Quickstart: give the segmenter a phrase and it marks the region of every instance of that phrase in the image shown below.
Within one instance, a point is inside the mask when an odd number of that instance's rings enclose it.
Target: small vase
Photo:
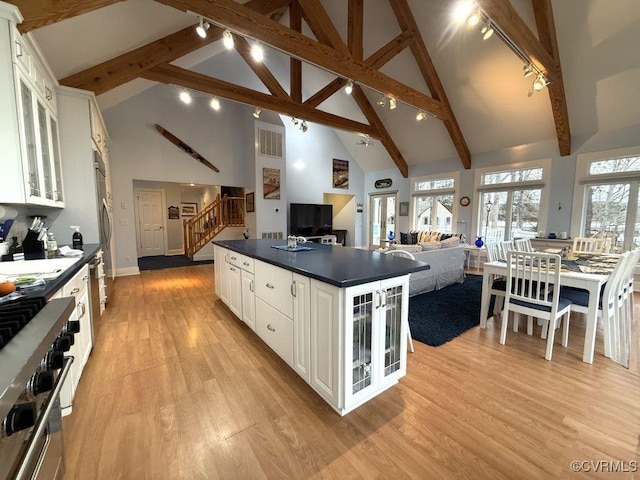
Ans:
[[[477,237],[475,244],[478,248],[481,248],[484,244],[484,243],[481,236]]]

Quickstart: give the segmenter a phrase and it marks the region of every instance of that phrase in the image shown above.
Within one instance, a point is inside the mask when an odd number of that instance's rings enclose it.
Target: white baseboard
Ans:
[[[124,276],[139,275],[140,271],[138,266],[134,266],[136,267],[118,268],[116,270],[116,277]]]
[[[201,261],[210,260],[214,260],[214,254],[204,254],[200,255],[196,254],[193,259],[195,261]]]
[[[168,256],[184,255],[184,250],[182,249],[173,249],[171,250],[167,250],[165,255]]]

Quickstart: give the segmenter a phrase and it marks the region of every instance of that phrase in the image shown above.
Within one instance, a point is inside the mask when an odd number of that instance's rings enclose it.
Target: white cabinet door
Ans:
[[[310,378],[310,330],[311,326],[310,307],[310,278],[297,274],[293,274],[293,285],[292,289],[293,297],[293,324],[294,346],[294,355],[293,366],[297,373],[309,384]]]
[[[260,298],[278,310],[289,318],[293,318],[293,308],[292,291],[293,275],[291,271],[260,261],[255,261],[255,288],[256,297]]]
[[[228,306],[233,313],[239,318],[242,318],[242,296],[241,271],[239,268],[232,265],[227,265],[227,277],[229,289],[229,301]]]
[[[394,383],[406,374],[407,337],[408,320],[402,320],[408,318],[408,299],[407,294],[409,287],[408,275],[404,277],[380,281],[380,289],[382,293],[383,301],[379,313],[378,325],[381,334],[379,335],[381,359],[381,367],[377,370],[380,387]]]
[[[229,284],[227,272],[228,272],[228,266],[226,260],[228,250],[220,247],[216,247],[216,252],[217,252],[214,264],[215,272],[216,276],[215,281],[215,285],[216,293],[223,303],[227,305],[229,304]]]
[[[243,270],[241,271],[242,294],[242,319],[252,330],[256,331],[255,320],[255,296],[254,289],[255,285],[253,273]]]
[[[81,374],[88,360],[92,348],[91,331],[91,309],[89,303],[89,290],[85,289],[82,295],[76,300],[76,307],[78,319],[80,323],[80,332],[75,335],[77,344],[79,344],[78,358],[75,359],[79,364],[80,369],[78,379],[79,380]]]
[[[340,338],[342,327],[341,304],[341,293],[339,288],[316,280],[311,280],[310,299],[310,385],[329,403],[336,408],[341,408],[340,402],[341,394],[340,388],[341,380]]]

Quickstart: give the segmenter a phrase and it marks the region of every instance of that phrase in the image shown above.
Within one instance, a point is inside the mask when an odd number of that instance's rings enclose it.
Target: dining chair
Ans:
[[[492,280],[490,295],[495,295],[494,306],[492,314],[495,315],[502,311],[506,294],[506,278],[501,276],[496,275]],[[487,257],[488,262],[501,261],[506,261],[502,256],[500,247],[498,243],[488,243],[485,245],[486,249]]]
[[[510,311],[514,313],[514,321],[518,323],[520,314],[528,315],[528,333],[533,330],[532,317],[536,317],[548,324],[547,342],[546,346],[545,359],[551,360],[555,336],[555,330],[563,323],[562,345],[566,346],[568,342],[569,316],[571,309],[571,301],[560,296],[559,284],[560,280],[561,260],[560,255],[540,252],[518,252],[513,250],[508,252],[507,259],[508,273],[505,303],[502,313],[502,321],[500,339],[501,344],[505,345],[509,315]]]
[[[608,244],[608,239],[604,238],[588,237],[575,237],[573,245],[573,253],[606,253]]]
[[[619,257],[617,262],[601,292],[598,307],[598,314],[603,323],[604,341],[604,348],[605,356],[611,358],[612,340],[616,333],[616,325],[620,318],[620,309],[621,305],[620,300],[623,296],[621,291],[624,287],[624,281],[625,267],[630,258],[631,252],[625,252]],[[589,294],[586,290],[570,287],[561,287],[561,295],[572,302],[571,311],[584,314],[588,313]]]
[[[506,260],[507,258],[507,252],[511,250],[516,250],[515,245],[513,240],[509,240],[505,241],[499,242],[499,245],[501,250],[501,254],[502,258]]]
[[[634,272],[640,258],[640,248],[631,252],[623,267],[623,271],[621,274],[621,282],[619,286],[619,294],[618,299],[620,303],[619,308],[615,311],[620,314],[620,320],[614,323],[614,328],[610,330],[611,359],[619,363],[628,368],[631,342],[631,330],[634,318],[633,317],[634,310],[633,295]]]
[[[415,261],[415,256],[411,253],[407,251],[403,250],[390,250],[384,253],[387,255],[397,256],[410,259]],[[407,335],[407,339],[410,352],[414,353],[414,347],[410,329],[410,326],[408,322],[408,318],[404,321],[406,321]]]
[[[523,238],[521,239],[515,240],[515,250],[523,252],[534,252],[534,250],[531,244],[531,242],[529,238]]]

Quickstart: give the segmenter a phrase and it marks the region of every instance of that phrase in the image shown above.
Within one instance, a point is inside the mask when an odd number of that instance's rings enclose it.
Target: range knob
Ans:
[[[48,392],[53,389],[54,380],[53,373],[49,371],[36,371],[33,375],[27,384],[25,391],[29,394],[34,397],[42,393]]]
[[[69,321],[68,321],[63,329],[63,333],[65,333],[76,334],[80,332],[80,322],[77,320],[71,320]]]
[[[55,340],[53,344],[53,350],[60,352],[69,352],[70,348],[74,343],[74,339],[73,334],[60,334]]]
[[[23,430],[33,427],[35,425],[37,413],[35,401],[16,405],[13,406],[7,415],[3,423],[4,434],[8,437],[17,432]]]
[[[49,351],[43,359],[41,363],[42,368],[49,371],[61,369],[64,363],[64,356],[63,352],[59,351]]]

